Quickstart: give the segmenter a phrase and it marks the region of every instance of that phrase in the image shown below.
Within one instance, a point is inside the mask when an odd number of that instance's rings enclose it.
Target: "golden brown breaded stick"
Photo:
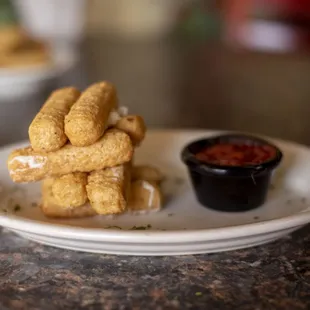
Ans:
[[[86,190],[87,178],[87,173],[79,172],[71,173],[54,179],[52,186],[52,193],[55,199],[56,203],[62,206],[78,207],[84,205],[88,199]]]
[[[117,214],[122,213],[126,210],[127,202],[128,189],[130,182],[130,168],[129,164],[126,164],[115,167],[91,172],[88,177],[88,183],[86,187],[89,200],[91,205],[98,214]]]
[[[92,216],[96,215],[95,210],[91,207],[89,203],[87,203],[79,207],[74,207],[62,206],[58,204],[55,200],[55,198],[52,193],[52,187],[54,180],[52,179],[45,179],[42,183],[42,198],[41,209],[44,214],[48,217],[59,218],[79,218]]]
[[[124,117],[123,117],[118,121],[114,127],[127,133],[131,138],[134,145],[137,146],[141,143],[145,136],[146,132],[146,126],[144,121],[142,117],[138,115],[129,115]]]
[[[33,151],[30,147],[13,151],[8,158],[8,170],[13,181],[18,183],[25,182],[32,182],[41,180],[46,177],[53,176],[59,176],[75,172],[88,172],[116,166],[130,161],[133,155],[133,147],[129,136],[125,133],[116,129],[112,129],[107,131],[103,137],[94,144],[88,147],[76,147],[69,144],[54,152],[46,153]]]
[[[110,82],[101,82],[88,87],[82,94],[78,101],[74,104],[69,113],[65,118],[65,132],[73,146],[88,146],[96,142],[103,134],[106,128],[109,115],[112,109],[116,107],[117,103],[117,97],[115,88]]]
[[[149,165],[136,165],[138,166],[133,166],[132,169],[131,173],[132,181],[139,180],[144,180],[154,182],[158,184],[162,182],[164,178],[163,174],[161,172],[157,167]]]
[[[129,212],[140,213],[158,211],[162,208],[162,194],[159,186],[154,182],[143,180],[136,180],[131,183],[131,189],[130,196],[127,208]]]
[[[79,97],[80,93],[75,87],[66,87],[55,91],[52,93],[32,122],[29,128],[29,137],[32,148],[36,151],[44,151],[46,152],[55,151],[61,148],[67,141],[67,137],[64,131],[64,118],[69,113],[70,109]]]

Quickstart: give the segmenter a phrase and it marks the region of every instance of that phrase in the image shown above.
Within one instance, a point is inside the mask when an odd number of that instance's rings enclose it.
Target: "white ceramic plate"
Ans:
[[[12,100],[24,96],[28,96],[40,91],[47,81],[63,74],[71,68],[77,62],[77,57],[70,49],[51,49],[51,56],[52,60],[51,63],[44,64],[31,67],[21,68],[0,68],[0,99]]]
[[[211,135],[215,133],[210,131],[149,131],[145,141],[137,153],[137,161],[141,163],[151,163],[160,167],[167,174],[167,180],[164,185],[164,189],[167,194],[167,201],[164,211],[141,216],[127,215],[122,215],[115,218],[98,216],[93,218],[74,220],[54,220],[45,218],[33,203],[39,201],[40,196],[39,184],[26,184],[14,185],[10,180],[4,164],[0,168],[0,179],[2,187],[1,208],[9,209],[0,213],[0,225],[12,230],[24,237],[38,242],[58,247],[91,252],[136,255],[174,255],[218,252],[254,246],[272,241],[289,233],[310,222],[310,150],[306,147],[287,142],[275,141],[285,154],[283,162],[274,177],[273,187],[270,191],[266,204],[255,210],[242,213],[225,213],[208,210],[197,203],[191,189],[186,170],[180,159],[180,151],[185,144],[194,139]],[[12,147],[21,147],[15,144],[0,151],[0,161],[4,163]],[[135,226],[148,227],[152,226],[145,230],[131,230]],[[14,211],[16,204],[21,206],[20,210]]]

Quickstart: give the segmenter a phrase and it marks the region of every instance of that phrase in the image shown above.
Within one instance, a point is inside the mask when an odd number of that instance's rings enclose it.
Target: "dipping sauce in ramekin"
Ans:
[[[255,165],[260,164],[269,160],[275,157],[277,153],[276,149],[272,146],[268,145],[259,145],[239,143],[229,143],[221,143],[210,146],[208,146],[200,151],[195,155],[198,160],[204,163],[225,166],[244,166]]]
[[[199,140],[191,143],[184,148],[182,152],[182,160],[187,166],[198,201],[203,205],[209,208],[224,211],[244,211],[252,209],[262,205],[265,201],[272,172],[279,164],[282,158],[282,152],[274,145],[265,140],[247,135],[241,135],[227,134]]]

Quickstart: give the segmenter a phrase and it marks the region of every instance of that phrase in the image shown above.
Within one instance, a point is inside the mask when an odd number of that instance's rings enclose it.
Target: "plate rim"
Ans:
[[[79,251],[94,253],[104,254],[119,255],[142,256],[165,256],[188,255],[199,254],[224,252],[253,247],[268,243],[273,242],[282,237],[288,234],[286,231],[280,236],[273,237],[262,240],[264,241],[259,241],[233,246],[228,248],[224,246],[219,247],[218,245],[215,245],[215,248],[201,249],[188,249],[187,247],[189,243],[178,244],[178,245],[187,248],[182,250],[174,248],[175,244],[173,244],[173,250],[166,250],[154,251],[153,246],[151,243],[147,245],[148,249],[142,251],[137,249],[130,251],[122,249],[118,250],[109,248],[105,246],[104,249],[95,248],[86,248],[82,246],[78,246],[66,245],[55,243],[57,241],[52,242],[36,238],[38,235],[29,236],[29,235],[15,231],[13,232],[17,233],[21,237],[29,240],[35,242],[45,245],[52,246],[58,248]],[[201,242],[197,244],[204,248],[209,244],[208,242]],[[141,246],[141,242],[140,244],[129,244],[132,246]],[[228,242],[231,240],[226,240],[222,242]],[[161,242],[160,246],[164,245]],[[292,231],[294,231],[299,228],[297,228]],[[289,233],[292,233],[291,229]],[[146,244],[142,244],[143,247]],[[216,244],[218,242],[214,241]]]
[[[169,243],[173,241],[175,243],[196,242],[218,240],[232,239],[236,238],[269,233],[274,231],[278,231],[305,225],[310,222],[310,212],[308,211],[292,215],[282,218],[255,223],[215,228],[190,230],[171,230],[167,231],[157,230],[127,230],[96,228],[86,228],[50,223],[41,223],[43,222],[23,218],[13,215],[0,215],[0,225],[6,228],[42,235],[47,235],[47,230],[49,230],[48,235],[52,234],[53,236],[62,238],[99,241],[122,242],[138,243],[135,237],[139,236],[139,243]],[[45,230],[44,234],[38,233]]]
[[[126,230],[98,228],[92,228],[76,227],[58,223],[48,223],[36,220],[27,219],[13,214],[8,214],[0,211],[0,225],[8,229],[12,229],[37,234],[41,231],[45,231],[44,235],[51,234],[62,238],[99,241],[139,243],[168,243],[173,241],[174,243],[195,242],[217,240],[221,240],[269,233],[273,231],[277,231],[305,225],[310,222],[310,209],[279,218],[239,225],[204,229],[170,230],[165,231],[159,230],[141,230],[137,231],[131,230]],[[173,134],[184,134],[207,135],[216,134],[224,132],[234,132],[236,131],[207,129],[151,129],[147,132],[154,134],[166,133]],[[309,147],[298,143],[271,137],[265,136],[268,139],[297,148],[310,151]],[[27,140],[0,147],[0,152],[8,151],[13,148],[27,144]],[[139,236],[139,240],[137,242],[137,236]]]

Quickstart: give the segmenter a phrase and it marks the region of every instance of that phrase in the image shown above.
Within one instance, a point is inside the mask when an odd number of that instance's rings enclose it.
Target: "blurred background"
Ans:
[[[0,0],[0,145],[10,143],[26,138],[29,124],[51,90],[61,86],[74,85],[83,88],[95,81],[107,79],[116,84],[119,92],[120,104],[128,106],[131,112],[143,115],[149,127],[158,128],[198,128],[238,130],[264,134],[310,144],[310,86],[310,0],[98,0]]]

